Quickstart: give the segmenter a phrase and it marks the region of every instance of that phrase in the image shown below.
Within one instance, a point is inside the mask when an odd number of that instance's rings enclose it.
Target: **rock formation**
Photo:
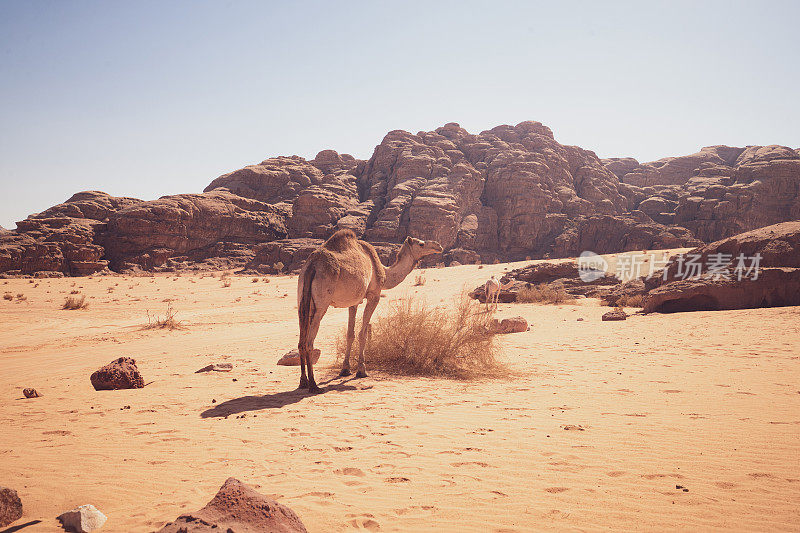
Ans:
[[[715,310],[800,305],[800,221],[777,224],[747,232],[700,247],[686,254],[696,258],[695,262],[705,267],[698,276],[684,276],[688,271],[684,264],[674,259],[667,268],[667,280],[649,291],[644,301],[644,312],[669,312],[703,310]],[[707,269],[710,264],[719,265],[711,270]]]
[[[0,231],[0,275],[48,273],[79,275],[103,270],[213,268],[243,267],[258,272],[295,271],[314,247],[337,229],[348,228],[376,245],[387,261],[406,236],[437,240],[443,245],[446,264],[574,256],[587,249],[600,253],[698,245],[766,225],[800,218],[800,153],[783,146],[708,147],[695,154],[642,163],[630,158],[600,159],[591,151],[558,143],[549,128],[537,122],[523,122],[515,126],[504,125],[473,135],[453,122],[430,132],[389,131],[367,161],[326,149],[310,160],[297,156],[271,158],[216,178],[199,194],[181,194],[150,201],[113,197],[97,191],[79,193],[61,204],[19,222],[16,231]]]
[[[214,497],[207,505],[198,511],[181,515],[174,521],[164,526],[158,533],[190,533],[235,531],[237,533],[254,533],[263,532],[286,533],[303,533],[307,531],[299,517],[289,508],[259,493],[249,486],[234,478],[228,478]]]
[[[695,237],[705,242],[714,241],[753,229],[785,221],[800,219],[800,155],[789,147],[773,145],[741,148],[714,146],[703,148],[700,152],[687,156],[668,158],[640,165],[633,158],[603,160],[607,169],[611,170],[630,191],[629,196],[633,201],[632,209],[637,209],[661,224],[673,224],[689,229]]]

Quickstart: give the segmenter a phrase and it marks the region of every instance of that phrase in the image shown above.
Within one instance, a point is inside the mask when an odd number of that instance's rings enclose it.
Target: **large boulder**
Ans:
[[[126,357],[121,357],[98,369],[92,374],[90,378],[91,383],[95,390],[111,390],[140,388],[144,388],[144,382],[134,359]]]
[[[672,281],[650,291],[645,298],[643,312],[659,312],[666,313],[675,312],[721,310],[800,305],[800,268],[761,268],[757,278],[725,279],[700,278]]]
[[[714,242],[691,251],[681,261],[673,260],[667,268],[665,283],[649,291],[644,302],[644,312],[668,312],[702,310],[713,310],[800,305],[800,221],[777,224],[747,232]],[[689,260],[701,266],[698,272],[687,267]]]
[[[21,501],[16,491],[9,488],[0,486],[0,527],[4,527],[21,518],[23,510]]]
[[[197,511],[179,516],[176,520],[165,525],[158,533],[189,533],[214,532],[259,533],[263,532],[280,533],[303,533],[307,531],[301,520],[294,511],[272,499],[259,493],[251,487],[232,477],[227,479],[213,499],[204,507]]]

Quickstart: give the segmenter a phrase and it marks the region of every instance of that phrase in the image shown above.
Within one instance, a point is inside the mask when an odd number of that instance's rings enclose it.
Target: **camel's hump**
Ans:
[[[327,239],[323,246],[325,248],[332,251],[341,252],[356,247],[357,240],[358,240],[356,235],[351,229],[343,229],[337,231]]]

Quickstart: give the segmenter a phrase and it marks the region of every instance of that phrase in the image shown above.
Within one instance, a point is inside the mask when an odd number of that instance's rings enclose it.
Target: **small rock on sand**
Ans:
[[[287,353],[282,356],[277,363],[277,365],[284,366],[300,366],[300,355],[298,350],[294,349]],[[312,356],[311,360],[312,364],[316,364],[320,357],[321,353],[319,349],[313,349]]]
[[[87,533],[95,530],[101,528],[107,520],[106,516],[92,505],[87,504],[68,511],[59,516],[58,519],[66,530],[81,533]]]
[[[234,366],[230,363],[212,363],[196,371],[195,373],[200,373],[213,371],[222,372],[230,372]]]
[[[3,527],[21,518],[22,514],[22,503],[16,491],[6,487],[0,487],[0,527]]]
[[[249,486],[234,478],[228,478],[213,499],[204,507],[198,511],[181,515],[173,522],[166,524],[158,533],[193,533],[217,531],[222,532],[227,531],[293,533],[306,533],[307,531],[297,514],[289,508],[259,493]]]
[[[499,334],[504,334],[528,331],[528,325],[527,320],[520,316],[516,316],[518,317],[506,318],[500,321],[494,318],[490,327],[492,333]]]
[[[144,388],[144,381],[137,367],[134,359],[126,357],[121,357],[98,369],[92,374],[90,379],[95,390],[107,390]]]
[[[23,393],[26,398],[35,398],[40,397],[39,393],[33,388],[25,388],[24,390],[23,388]]]
[[[602,315],[602,321],[613,321],[626,320],[628,316],[623,310],[616,309],[606,313]]]

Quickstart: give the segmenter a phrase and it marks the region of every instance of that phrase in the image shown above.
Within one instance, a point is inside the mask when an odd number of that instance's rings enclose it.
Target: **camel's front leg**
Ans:
[[[359,348],[358,367],[356,375],[357,378],[367,377],[364,356],[364,352],[367,338],[367,334],[370,328],[370,323],[371,317],[380,299],[380,292],[376,295],[372,296],[368,296],[367,302],[365,306],[362,318],[362,325],[359,334]]]
[[[343,377],[351,375],[350,356],[353,342],[355,338],[355,328],[356,316],[358,305],[349,307],[349,315],[346,342],[346,350],[343,365],[339,376]]]

